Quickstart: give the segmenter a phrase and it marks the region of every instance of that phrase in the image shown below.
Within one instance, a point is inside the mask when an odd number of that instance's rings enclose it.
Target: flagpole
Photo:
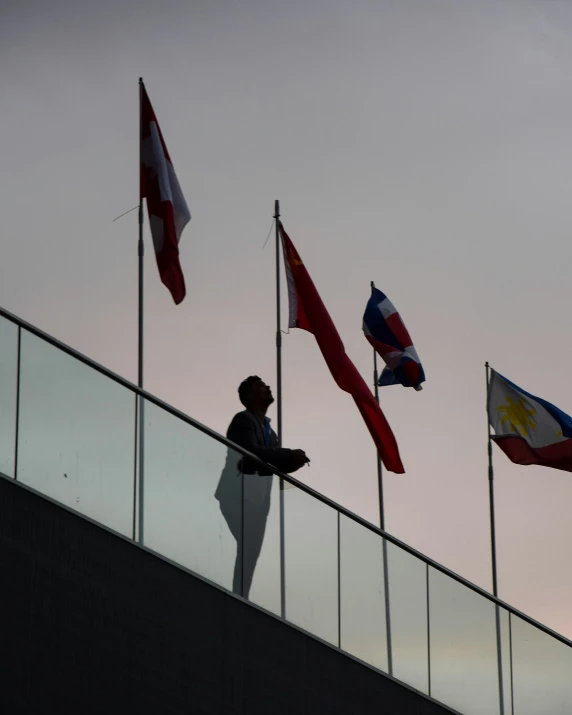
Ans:
[[[144,251],[143,228],[143,205],[142,193],[140,188],[139,220],[138,253],[138,387],[143,389],[143,373],[144,327]],[[144,401],[140,396],[138,402],[139,438],[138,452],[139,456],[139,542],[143,544],[144,493],[143,489],[144,477]],[[142,158],[141,154],[142,136],[142,113],[143,79],[139,77],[139,182],[141,182],[141,174]]]
[[[384,518],[383,480],[382,462],[378,451],[376,452],[377,456],[378,493],[379,497],[380,530],[385,531]],[[379,398],[377,359],[377,353],[374,347],[373,349],[374,377],[374,388],[375,398],[379,406],[380,403]],[[371,285],[372,290],[376,287],[372,280]]]
[[[143,334],[144,326],[143,315],[144,304],[143,300],[144,288],[144,251],[143,228],[143,208],[141,192],[140,190],[139,219],[138,256],[138,387],[143,388]],[[141,171],[142,112],[142,101],[143,79],[139,77],[139,123],[140,127],[139,138],[139,174]]]
[[[275,215],[274,213],[275,225],[276,253],[276,338],[277,360],[276,364],[277,368],[277,428],[278,446],[282,447],[282,363],[281,358],[282,344],[281,323],[280,278],[280,232],[279,228],[280,210],[279,200],[275,200]]]
[[[487,415],[488,457],[489,496],[490,518],[491,548],[492,581],[493,589],[493,596],[498,597],[497,563],[496,550],[495,512],[494,497],[494,476],[492,450],[491,427],[488,408],[488,404],[490,384],[490,367],[488,361],[485,363],[486,375],[486,393],[487,397],[486,404]],[[501,634],[499,605],[495,604],[495,612],[497,647],[498,673],[499,687],[499,699],[500,715],[504,715],[504,703],[503,680]]]
[[[384,582],[384,594],[386,625],[387,643],[388,673],[391,677],[393,673],[392,656],[392,645],[390,615],[389,586],[387,542],[384,538],[382,542],[383,560]],[[378,451],[376,449],[377,464],[379,504],[380,522],[380,529],[385,532],[384,502],[383,493],[383,470],[381,458]],[[374,390],[376,402],[380,405],[379,395],[377,353],[373,347],[374,381]],[[376,287],[372,280],[371,285],[372,290]]]
[[[280,240],[280,207],[279,200],[275,200],[275,211],[274,215],[275,223],[276,255],[276,354],[277,380],[277,430],[278,446],[282,447],[282,348],[280,282],[280,253],[281,249]],[[280,479],[279,489],[280,499],[279,521],[280,537],[280,582],[281,586],[280,593],[281,615],[284,619],[286,614],[285,558],[285,515],[284,492],[284,480]]]
[[[494,476],[492,456],[492,450],[491,427],[488,411],[488,399],[490,380],[490,367],[488,361],[485,364],[486,371],[487,401],[487,416],[488,438],[488,467],[489,489],[490,522],[491,544],[492,582],[493,586],[493,595],[498,598],[497,564],[496,551],[495,515],[494,492]]]

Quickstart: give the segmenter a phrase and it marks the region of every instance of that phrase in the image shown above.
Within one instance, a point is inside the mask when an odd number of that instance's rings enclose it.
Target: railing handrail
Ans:
[[[343,515],[371,531],[435,569],[482,596],[567,646],[572,647],[572,641],[532,618],[459,575],[361,517],[357,515],[289,475],[282,473],[271,465],[265,463],[265,469]],[[6,310],[0,307],[0,316],[55,347],[119,384],[144,399],[244,456],[260,463],[260,459],[240,446],[138,386],[55,338]]]

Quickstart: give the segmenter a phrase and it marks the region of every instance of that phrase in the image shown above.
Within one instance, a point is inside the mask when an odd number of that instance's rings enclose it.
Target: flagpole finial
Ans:
[[[141,77],[139,77],[139,84],[142,85],[143,83],[143,78]]]
[[[275,211],[274,218],[276,219],[280,217],[280,205],[279,200],[275,200]]]
[[[371,281],[370,284],[371,288],[374,289],[375,287],[374,281]]]

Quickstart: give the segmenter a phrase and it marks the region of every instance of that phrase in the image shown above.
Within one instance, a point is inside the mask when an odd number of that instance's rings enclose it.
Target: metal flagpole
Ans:
[[[489,489],[490,522],[491,544],[492,582],[493,588],[493,596],[498,597],[497,563],[496,552],[495,514],[494,501],[494,477],[492,453],[491,427],[488,407],[490,383],[490,367],[488,362],[485,363],[486,373],[486,391],[487,398],[486,402],[487,418],[488,444],[488,467]],[[503,680],[500,616],[499,606],[495,604],[497,647],[498,670],[499,686],[499,697],[500,715],[504,715],[504,703]]]
[[[492,572],[493,595],[498,598],[497,566],[496,553],[495,517],[494,498],[494,477],[492,455],[491,427],[488,412],[488,399],[490,379],[490,367],[488,362],[485,363],[486,373],[487,397],[487,416],[488,438],[488,467],[489,489],[490,520],[491,542]]]
[[[382,542],[383,556],[384,586],[385,614],[386,618],[387,644],[388,668],[388,674],[392,675],[393,671],[392,660],[391,628],[390,619],[389,585],[388,570],[387,543],[384,538]],[[381,457],[376,450],[377,462],[378,485],[379,501],[380,523],[380,529],[385,531],[384,505],[383,492],[383,471]],[[375,398],[379,406],[378,366],[377,368],[377,354],[375,348],[373,348],[374,380],[374,386]],[[372,280],[371,285],[372,290],[376,287]]]
[[[274,216],[275,222],[276,258],[276,325],[277,371],[277,434],[279,446],[282,447],[282,375],[281,352],[282,345],[281,326],[280,273],[280,231],[279,227],[280,211],[279,200],[275,200],[275,212]]]
[[[380,528],[381,530],[385,530],[384,519],[383,481],[382,462],[378,451],[376,452],[377,456],[378,491],[379,495]],[[375,398],[379,406],[378,370],[377,367],[377,353],[374,347],[373,349],[374,375],[374,386]],[[376,287],[372,280],[371,285],[372,290]]]
[[[140,189],[139,220],[138,256],[138,386],[143,389],[143,359],[144,337],[144,251],[143,228],[143,204],[142,193]],[[144,508],[144,493],[143,489],[144,481],[144,400],[139,396],[138,401],[139,439],[138,451],[139,457],[139,542],[143,544]],[[141,149],[143,131],[142,124],[143,120],[142,111],[143,79],[139,78],[139,175],[141,171],[142,162]]]
[[[276,320],[277,380],[277,429],[278,447],[282,446],[282,358],[281,354],[282,348],[280,284],[280,253],[281,249],[280,230],[280,207],[279,200],[275,200],[275,211],[274,215],[275,223],[276,255]],[[281,615],[284,619],[286,612],[285,593],[285,561],[284,498],[284,480],[280,479],[279,487],[280,499],[280,510],[279,514],[280,528],[280,553]]]
[[[138,256],[138,387],[143,388],[143,313],[144,304],[143,299],[144,277],[144,251],[143,228],[143,208],[141,192],[140,190],[139,219]],[[143,79],[139,77],[139,171],[139,175],[141,171],[141,165],[142,119],[142,103]]]

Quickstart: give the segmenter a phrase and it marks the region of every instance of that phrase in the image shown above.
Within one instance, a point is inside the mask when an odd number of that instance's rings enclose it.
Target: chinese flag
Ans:
[[[390,471],[397,473],[404,473],[397,443],[390,427],[382,411],[372,393],[346,353],[341,339],[296,249],[280,222],[280,230],[285,260],[289,297],[290,316],[289,327],[296,327],[314,334],[319,347],[335,381],[340,388],[352,396],[370,432],[385,467]]]

